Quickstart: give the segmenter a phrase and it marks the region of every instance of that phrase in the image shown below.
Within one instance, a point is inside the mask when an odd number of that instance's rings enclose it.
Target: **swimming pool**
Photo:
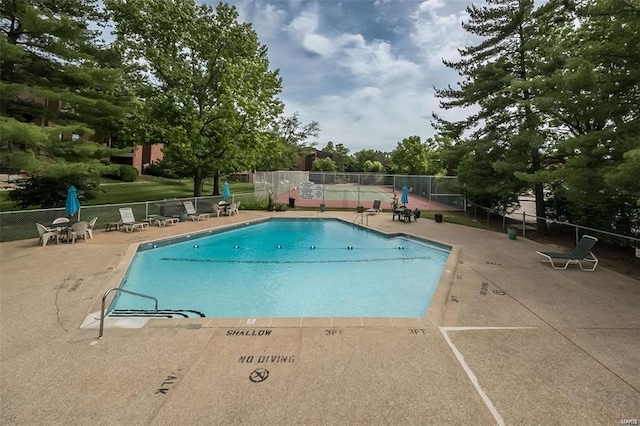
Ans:
[[[160,309],[177,309],[198,311],[209,317],[421,317],[426,313],[451,249],[405,236],[389,236],[334,219],[273,219],[258,223],[248,224],[223,232],[188,236],[176,241],[160,241],[140,246],[120,288],[157,297]],[[120,292],[108,309],[153,309],[153,302]]]

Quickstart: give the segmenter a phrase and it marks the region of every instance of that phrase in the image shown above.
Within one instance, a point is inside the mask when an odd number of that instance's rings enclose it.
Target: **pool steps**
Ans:
[[[140,310],[132,309],[120,310],[116,309],[107,315],[109,317],[152,317],[175,318],[183,318],[206,317],[203,313],[193,310],[173,310],[169,309],[161,310]]]

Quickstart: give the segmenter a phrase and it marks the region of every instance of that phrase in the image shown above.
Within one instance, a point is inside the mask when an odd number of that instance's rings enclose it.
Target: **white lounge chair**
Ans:
[[[536,252],[541,262],[549,262],[554,269],[566,269],[569,264],[578,264],[583,271],[594,271],[598,263],[598,259],[594,255],[591,250],[597,241],[597,238],[585,234],[580,240],[575,248],[570,252],[544,252],[538,251]],[[593,265],[593,268],[585,268],[582,262]]]
[[[41,224],[37,223],[36,224],[39,235],[39,243],[42,242],[42,246],[44,247],[50,239],[55,239],[57,244],[59,241],[59,235],[57,229],[48,228]]]
[[[148,226],[148,222],[140,222],[136,221],[132,210],[129,206],[125,208],[120,208],[119,210],[121,218],[120,226],[124,226],[127,232],[131,232],[137,228],[145,230]]]
[[[198,220],[202,220],[210,217],[209,213],[197,213],[197,212],[191,201],[184,201],[183,204],[186,210],[187,215],[194,221]]]
[[[164,227],[168,224],[173,225],[178,223],[179,222],[179,218],[175,217],[167,217],[160,215],[156,214],[152,214],[147,217],[147,221],[151,224],[155,224],[159,227]]]

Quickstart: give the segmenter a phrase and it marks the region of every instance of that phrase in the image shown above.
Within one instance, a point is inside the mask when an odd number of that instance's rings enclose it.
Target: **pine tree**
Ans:
[[[94,175],[105,171],[104,159],[115,152],[98,143],[108,139],[116,133],[128,101],[117,54],[98,43],[98,31],[89,29],[90,24],[104,21],[93,1],[69,0],[54,2],[35,2],[24,0],[3,1],[0,10],[0,138],[1,167],[15,171],[23,171],[38,175],[60,176],[79,173]]]
[[[516,177],[516,172],[534,173],[542,168],[545,140],[538,114],[532,104],[533,94],[526,83],[537,76],[536,17],[532,0],[487,0],[485,7],[467,6],[470,19],[462,25],[466,31],[481,38],[480,44],[459,49],[461,57],[459,61],[443,61],[446,66],[455,70],[465,79],[457,87],[436,90],[436,96],[441,98],[440,106],[445,109],[472,107],[478,110],[466,119],[458,122],[450,122],[435,114],[436,126],[444,135],[457,139],[468,136],[467,156],[461,163],[459,171],[461,178],[468,175],[473,189],[473,169],[488,169],[482,187],[476,187],[477,192],[469,195],[482,199],[492,207],[507,211],[516,204],[519,193],[533,184]],[[543,186],[541,182],[534,182],[533,187],[536,198],[536,214],[538,218],[538,231],[546,232]]]

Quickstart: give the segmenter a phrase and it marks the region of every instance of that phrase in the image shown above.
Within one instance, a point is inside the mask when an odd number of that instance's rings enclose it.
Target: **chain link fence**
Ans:
[[[509,214],[479,205],[468,200],[468,207],[465,213],[468,217],[492,229],[504,232],[509,228],[516,228],[519,235],[542,242],[555,244],[569,248],[573,248],[584,234],[598,238],[600,246],[604,246],[610,251],[618,251],[627,259],[640,258],[640,229],[631,235],[623,235],[610,230],[605,230],[544,218],[546,224],[544,232],[540,233],[537,228],[537,216],[526,212]],[[638,259],[633,261],[640,263]]]
[[[192,201],[198,213],[212,212],[212,206],[222,200],[222,196],[206,196],[141,202],[91,206],[82,206],[78,213],[72,216],[71,221],[88,221],[97,216],[96,229],[104,229],[110,223],[117,223],[120,219],[119,209],[123,207],[131,207],[137,220],[143,220],[152,214],[159,214],[165,216],[177,216],[186,211],[182,203],[186,201]],[[42,209],[0,212],[0,242],[19,240],[40,237],[35,224],[39,223],[48,226],[52,224],[53,220],[59,217],[69,217],[64,208],[56,208],[52,209]],[[238,193],[232,195],[232,202],[239,202],[246,204],[254,200],[253,193]]]
[[[298,171],[275,171],[273,172],[256,172],[254,191],[256,199],[266,200],[270,194],[277,203],[288,203],[292,207],[294,202],[303,207],[312,207],[351,208],[361,205],[369,205],[375,200],[381,200],[384,208],[390,208],[394,198],[400,198],[403,187],[407,188],[409,195],[409,203],[412,207],[427,210],[464,211],[466,207],[464,195],[456,192],[457,177],[401,175],[388,175],[372,173],[337,173]]]

